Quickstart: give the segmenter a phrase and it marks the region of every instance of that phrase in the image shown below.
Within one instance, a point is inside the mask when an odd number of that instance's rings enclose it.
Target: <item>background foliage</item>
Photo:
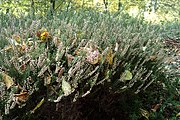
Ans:
[[[137,1],[131,0],[75,0],[77,1],[69,0],[47,0],[49,1],[39,0],[1,0],[0,5],[0,11],[4,13],[12,13],[16,15],[16,16],[23,15],[27,15],[30,10],[32,14],[47,14],[57,12],[64,10],[67,10],[72,9],[77,10],[86,7],[92,7],[96,9],[96,10],[103,11],[103,10],[115,12],[120,11],[128,11],[133,13],[136,12],[140,12],[145,15],[146,18],[149,13],[155,13],[162,19],[166,19],[168,20],[173,18],[179,19],[180,17],[180,7],[179,9],[180,4],[178,0],[170,0],[172,1],[166,0],[135,0]]]

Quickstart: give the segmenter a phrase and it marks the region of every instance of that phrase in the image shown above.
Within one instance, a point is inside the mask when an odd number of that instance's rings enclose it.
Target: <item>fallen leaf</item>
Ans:
[[[149,120],[149,112],[146,110],[140,108],[140,112],[142,116]]]
[[[22,64],[21,66],[21,70],[24,71],[25,71],[26,67],[26,64]]]
[[[58,78],[61,78],[65,70],[65,68],[63,67],[61,68],[60,69],[60,70],[58,74]]]
[[[41,99],[41,100],[31,112],[32,113],[34,113],[36,109],[37,110],[44,102],[44,98]]]
[[[21,39],[19,35],[13,35],[12,37],[17,43],[21,43]]]
[[[78,55],[80,55],[81,51],[84,51],[84,48],[82,47],[78,48],[80,49],[75,50],[75,54]]]
[[[114,57],[112,49],[109,49],[106,57],[107,62],[111,65],[113,64],[113,59]]]
[[[41,31],[37,31],[36,34],[36,36],[40,38],[41,34]]]
[[[125,70],[122,74],[121,76],[121,80],[131,80],[133,76],[131,72],[129,70]]]
[[[70,94],[71,92],[71,86],[68,82],[64,80],[64,77],[62,80],[62,89],[65,95],[66,96]]]
[[[27,47],[26,46],[25,42],[23,42],[20,48],[21,53],[22,52],[25,51]]]
[[[157,104],[151,109],[154,113],[155,112],[160,108],[161,104]]]
[[[176,108],[180,109],[180,105],[177,105]]]
[[[177,115],[176,113],[176,117],[180,117],[180,111]]]
[[[51,82],[51,75],[50,74],[46,74],[48,75],[44,77],[44,86],[49,85]]]
[[[16,97],[17,103],[22,103],[27,101],[29,97],[29,93],[25,91],[26,92],[22,92],[19,94],[14,94],[14,97]]]
[[[70,65],[74,59],[74,56],[73,56],[69,54],[68,53],[66,57],[67,57],[68,66],[69,65]]]
[[[41,34],[40,36],[41,42],[47,42],[51,40],[52,40],[52,36],[49,34],[50,33],[46,31],[42,33]]]
[[[157,60],[157,56],[155,54],[154,56],[150,56],[149,59],[152,61],[156,61]]]
[[[101,57],[101,54],[100,54],[98,49],[93,50],[90,48],[91,49],[87,50],[86,58],[88,62],[92,64],[96,64],[100,61]]]
[[[14,83],[14,82],[12,78],[10,76],[3,72],[0,72],[0,73],[2,76],[2,78],[8,90]]]

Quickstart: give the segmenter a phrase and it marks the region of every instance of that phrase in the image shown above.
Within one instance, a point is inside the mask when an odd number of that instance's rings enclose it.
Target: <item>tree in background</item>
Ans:
[[[34,15],[37,14],[43,15],[52,14],[55,12],[58,12],[64,10],[68,11],[71,7],[74,10],[78,10],[82,8],[95,8],[95,9],[103,11],[103,10],[113,12],[119,11],[119,10],[123,11],[127,11],[127,12],[133,9],[138,8],[138,11],[143,12],[147,12],[156,13],[165,16],[176,16],[176,18],[180,18],[180,4],[179,0],[170,0],[172,1],[166,0],[135,0],[137,1],[131,0],[82,0],[47,0],[49,1],[43,0],[9,0],[7,1],[1,0],[0,8],[0,12],[6,14],[11,13],[17,16],[24,15],[22,16],[29,14],[29,13]]]
[[[118,11],[121,9],[122,5],[121,0],[118,0]]]

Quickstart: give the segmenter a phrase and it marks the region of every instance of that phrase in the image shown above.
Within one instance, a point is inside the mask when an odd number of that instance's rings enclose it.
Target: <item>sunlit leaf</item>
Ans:
[[[116,51],[117,52],[119,48],[119,44],[117,43],[116,43],[114,51]]]
[[[146,46],[141,48],[143,49],[141,50],[146,51],[147,47]]]
[[[41,100],[31,112],[32,113],[36,112],[34,111],[37,110],[40,106],[41,108],[41,106],[44,102],[44,98],[41,99]]]
[[[149,115],[150,115],[148,111],[140,108],[140,112],[142,116],[149,120]]]
[[[180,112],[176,114],[176,117],[180,117]]]
[[[121,80],[131,80],[133,76],[131,72],[129,70],[125,70],[122,75],[121,78]]]
[[[0,73],[2,76],[2,78],[8,90],[14,83],[14,82],[12,78],[8,75],[6,73],[0,72]]]
[[[62,89],[65,95],[66,96],[70,94],[71,92],[71,86],[68,82],[64,80],[64,77],[62,80]]]
[[[47,32],[47,29],[43,28],[42,28],[36,32],[36,36],[39,38],[41,38],[41,34],[44,32]]]
[[[41,42],[47,42],[51,40],[52,40],[52,38],[50,34],[48,33],[50,32],[46,32],[46,31],[42,33],[41,34],[40,36]]]

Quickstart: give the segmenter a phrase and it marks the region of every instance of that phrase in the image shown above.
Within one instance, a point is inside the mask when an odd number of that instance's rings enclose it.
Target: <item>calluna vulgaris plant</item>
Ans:
[[[56,102],[60,102],[63,97],[72,96],[72,102],[91,93],[93,87],[100,85],[112,92],[116,93],[121,92],[125,92],[130,89],[136,94],[147,89],[154,81],[164,82],[166,78],[164,71],[164,60],[165,56],[161,39],[157,33],[159,27],[147,25],[140,19],[132,18],[125,14],[120,17],[114,17],[107,14],[96,14],[85,11],[84,14],[75,13],[70,13],[65,17],[63,13],[61,14],[60,18],[55,17],[51,20],[43,20],[47,22],[35,20],[31,22],[31,20],[17,23],[22,26],[15,26],[16,20],[8,26],[2,28],[1,33],[2,40],[9,42],[1,50],[1,59],[0,82],[1,114],[9,114],[14,107],[25,107],[27,102],[30,102],[32,95],[39,91],[46,91],[41,93],[41,99],[37,98],[39,104],[33,109],[29,110],[30,113],[34,113],[39,106],[45,101]],[[74,14],[74,18],[70,16]]]

